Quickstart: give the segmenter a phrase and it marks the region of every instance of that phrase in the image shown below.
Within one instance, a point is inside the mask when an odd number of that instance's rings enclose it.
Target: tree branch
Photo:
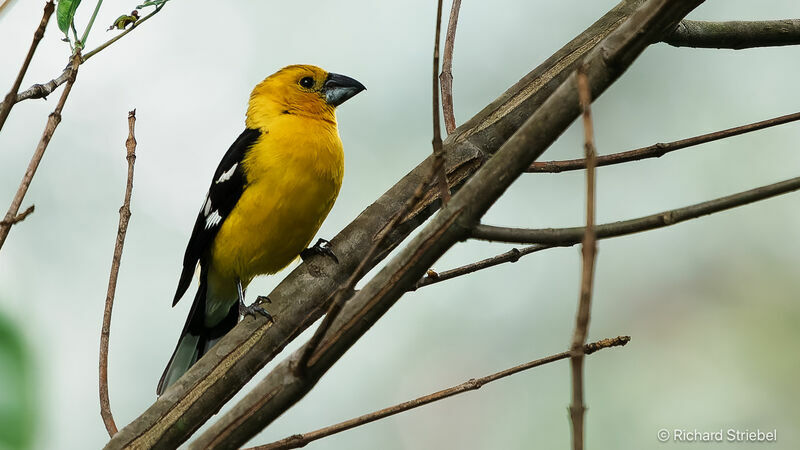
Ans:
[[[456,129],[456,123],[454,115],[454,111],[452,87],[453,76],[452,75],[452,63],[456,30],[461,3],[461,0],[453,0],[450,13],[446,35],[445,46],[442,69],[439,79],[441,83],[442,109],[447,133],[450,134]]]
[[[576,78],[580,102],[582,110],[585,139],[584,147],[587,162],[586,181],[587,200],[586,213],[586,225],[582,245],[582,274],[578,310],[576,316],[576,324],[572,340],[570,364],[572,371],[572,403],[570,407],[570,414],[572,426],[572,449],[577,450],[584,450],[584,422],[585,404],[583,392],[583,379],[584,345],[587,338],[591,307],[591,301],[597,245],[594,227],[595,223],[595,171],[596,167],[591,106],[592,99],[586,74],[583,67],[579,67]]]
[[[44,7],[43,16],[38,27],[34,33],[33,40],[23,63],[11,89],[6,96],[4,101],[0,105],[0,130],[2,129],[11,109],[15,103],[16,96],[22,81],[26,73],[36,49],[44,34],[46,26],[55,8],[53,0],[48,0]]]
[[[67,83],[63,92],[55,109],[49,116],[44,131],[18,189],[6,214],[0,226],[0,249],[1,249],[7,237],[11,227],[16,221],[17,213],[45,151],[57,127],[61,120],[61,112],[70,92],[76,78],[80,61],[80,52],[76,52],[72,59],[69,71]]]
[[[166,3],[163,3],[158,6],[150,13],[133,23],[131,27],[123,31],[116,36],[99,45],[98,47],[86,53],[81,62],[86,62],[90,58],[111,45],[129,33],[155,15],[161,10]]]
[[[49,95],[57,88],[69,80],[71,71],[71,65],[70,63],[59,76],[49,81],[42,84],[35,84],[25,91],[16,94],[15,103],[30,99],[46,98]],[[154,11],[140,19],[131,27],[85,54],[80,62],[82,64],[92,57],[129,33],[160,11],[164,4],[154,10]],[[8,98],[0,104],[0,109],[8,107]]]
[[[7,226],[9,227],[22,221],[26,219],[29,215],[33,213],[35,209],[35,205],[30,205],[26,210],[9,220],[5,220],[0,221],[0,226]]]
[[[596,157],[597,166],[604,166],[651,158],[657,158],[674,151],[722,139],[800,120],[800,112],[798,112],[749,124],[667,143],[659,143],[633,150]],[[586,159],[574,159],[570,160],[535,162],[525,171],[532,173],[557,173],[565,171],[579,170],[586,168]]]
[[[313,441],[388,417],[403,412],[441,400],[463,393],[479,389],[484,385],[515,374],[540,366],[568,358],[573,352],[566,351],[520,365],[476,379],[474,378],[452,387],[364,415],[307,433],[293,435],[281,440],[268,444],[251,448],[245,450],[282,450],[302,447]],[[588,355],[600,350],[613,347],[626,345],[630,340],[630,336],[619,336],[587,344],[582,347],[584,354]]]
[[[432,270],[428,270],[426,275],[422,278],[413,286],[408,290],[413,291],[423,287],[434,284],[468,274],[490,267],[509,262],[512,263],[516,262],[523,256],[543,250],[555,247],[554,245],[546,245],[537,244],[521,249],[513,248],[508,251],[490,258],[485,259],[449,270],[438,273]]]
[[[471,228],[510,185],[568,126],[580,112],[573,73],[525,122],[453,197],[449,203],[371,280],[349,300],[327,334],[310,359],[307,374],[302,378],[294,376],[291,367],[302,352],[302,347],[275,367],[250,393],[192,443],[190,448],[237,448],[246,442],[305,395],[321,377],[425,272],[444,252],[457,242],[467,237]],[[584,58],[593,97],[597,97],[609,87],[651,42],[657,42],[664,31],[699,4],[702,0],[649,0]]]
[[[438,74],[439,70],[439,45],[441,30],[442,0],[438,0],[435,31],[435,38],[433,58],[432,88],[433,130],[433,136],[432,141],[434,160],[434,167],[433,171],[440,192],[440,196],[444,206],[450,201],[450,194],[445,167],[445,159],[441,134],[440,123]]]
[[[711,22],[701,21],[683,20],[662,40],[667,44],[677,47],[740,49],[762,47],[796,45],[800,44],[800,19],[788,19],[784,20]]]
[[[419,184],[412,197],[408,199],[402,209],[396,213],[386,226],[376,237],[373,243],[345,284],[336,291],[334,298],[324,317],[322,322],[310,339],[295,366],[294,374],[300,377],[304,376],[311,356],[330,327],[339,314],[346,301],[353,295],[356,284],[366,273],[378,250],[382,245],[389,234],[396,229],[401,219],[405,217],[422,199],[427,183],[424,181]],[[428,180],[434,181],[438,174],[435,163]]]
[[[112,311],[117,281],[126,233],[131,214],[130,203],[132,194],[136,144],[134,130],[136,117],[135,116],[135,109],[128,113],[128,119],[129,133],[126,144],[128,166],[126,188],[123,204],[119,211],[120,217],[109,279],[101,331],[99,359],[99,389],[101,416],[110,437],[118,432],[110,407],[108,385],[108,352]]]
[[[648,216],[595,226],[597,238],[602,239],[621,236],[664,227],[747,204],[795,191],[800,189],[800,176],[791,179],[685,207],[665,211]],[[502,227],[479,225],[472,232],[472,238],[496,242],[548,244],[554,246],[570,246],[580,242],[585,231],[584,227],[532,229]]]
[[[175,447],[185,440],[223,405],[291,340],[320,317],[339,286],[343,284],[361,261],[360,257],[423,180],[431,173],[432,156],[414,169],[366,209],[330,242],[339,259],[339,264],[316,259],[300,265],[268,295],[274,302],[275,323],[270,325],[264,320],[244,319],[147,410],[117,434],[106,447],[110,449],[142,444]],[[645,0],[626,0],[618,5],[536,68],[448,137],[443,144],[447,155],[448,181],[454,190],[461,186],[502,143],[529,118],[574,70],[584,56],[636,11]],[[368,262],[371,269],[438,208],[438,189],[429,188],[418,206],[402,219],[400,226],[387,237],[373,261]]]

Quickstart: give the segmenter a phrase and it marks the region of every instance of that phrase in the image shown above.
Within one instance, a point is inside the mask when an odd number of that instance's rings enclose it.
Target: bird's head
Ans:
[[[284,68],[267,78],[256,86],[251,94],[247,115],[247,126],[251,128],[263,128],[266,122],[277,115],[294,114],[335,122],[335,108],[366,88],[359,82],[347,76],[327,72],[318,67],[310,65],[292,65]]]

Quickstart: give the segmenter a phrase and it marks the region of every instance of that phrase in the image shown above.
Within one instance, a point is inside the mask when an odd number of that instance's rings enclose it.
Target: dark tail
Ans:
[[[225,318],[217,324],[208,328],[205,323],[206,309],[207,279],[206,274],[201,269],[200,284],[192,306],[177,345],[159,381],[156,393],[160,396],[172,384],[176,381],[210,349],[216,342],[236,325],[238,321],[238,304],[234,303]]]

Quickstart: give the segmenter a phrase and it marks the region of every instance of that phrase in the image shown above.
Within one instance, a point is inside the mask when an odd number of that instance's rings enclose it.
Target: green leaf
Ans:
[[[58,25],[61,31],[67,34],[70,26],[73,22],[75,13],[81,1],[82,0],[59,0],[56,13]]]
[[[158,8],[159,7],[168,1],[169,0],[155,0],[151,1],[147,1],[142,4],[136,6],[136,9],[141,9],[150,6],[154,6]]]
[[[28,348],[22,340],[16,327],[0,313],[0,449],[26,449],[31,448],[34,426],[34,411],[33,372]]]

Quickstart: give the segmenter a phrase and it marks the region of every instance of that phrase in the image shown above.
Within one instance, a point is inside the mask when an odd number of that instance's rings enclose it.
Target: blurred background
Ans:
[[[346,152],[346,175],[339,199],[318,235],[330,238],[431,151],[430,77],[436,2],[220,2],[173,0],[157,16],[82,66],[59,126],[22,206],[36,204],[36,212],[12,230],[0,256],[0,336],[8,332],[0,373],[11,367],[27,368],[19,384],[0,384],[0,408],[17,401],[33,431],[32,449],[100,448],[108,439],[99,415],[97,363],[101,319],[126,170],[127,111],[136,108],[137,159],[132,209],[112,320],[109,375],[111,407],[121,428],[155,401],[155,386],[175,344],[191,301],[170,307],[187,239],[218,160],[242,129],[248,93],[263,78],[289,63],[309,63],[356,78],[370,89],[339,108],[338,118]],[[589,356],[586,366],[587,438],[589,449],[701,447],[708,444],[659,444],[658,429],[777,429],[778,439],[770,448],[796,449],[800,443],[800,357],[795,345],[800,337],[800,197],[795,193],[652,232],[600,242],[589,340],[630,334],[630,345]],[[255,445],[314,429],[568,348],[574,324],[580,269],[578,247],[553,250],[408,294],[340,360],[309,395],[250,443]],[[735,51],[682,49],[654,44],[594,105],[597,148],[603,154],[678,139],[799,111],[800,47]],[[520,374],[469,393],[309,444],[308,448],[491,449],[568,448],[570,376],[567,360]],[[800,124],[789,124],[652,159],[598,170],[598,221],[616,221],[683,206],[800,175]],[[529,2],[500,0],[462,4],[453,63],[455,116],[461,124],[616,4],[612,1]],[[524,174],[486,216],[486,223],[535,227],[577,226],[583,222],[584,173]],[[16,104],[0,136],[0,207],[7,209],[61,89],[47,99]],[[14,81],[45,2],[17,1],[0,17],[0,88],[4,94]],[[706,3],[688,17],[697,20],[743,20],[799,18],[800,8],[795,0],[764,2],[731,0]],[[53,18],[21,88],[60,75],[70,52]],[[512,246],[470,242],[457,245],[433,267],[444,270],[508,250]],[[117,16],[131,12],[136,2],[105,0],[86,47],[93,48],[114,34],[104,30]],[[541,160],[580,157],[582,129],[574,124]],[[288,271],[252,283],[249,296],[268,293]],[[75,17],[79,32],[85,26],[94,4],[85,1]],[[753,444],[726,444],[726,448],[750,448]],[[307,339],[306,333],[277,360]]]

